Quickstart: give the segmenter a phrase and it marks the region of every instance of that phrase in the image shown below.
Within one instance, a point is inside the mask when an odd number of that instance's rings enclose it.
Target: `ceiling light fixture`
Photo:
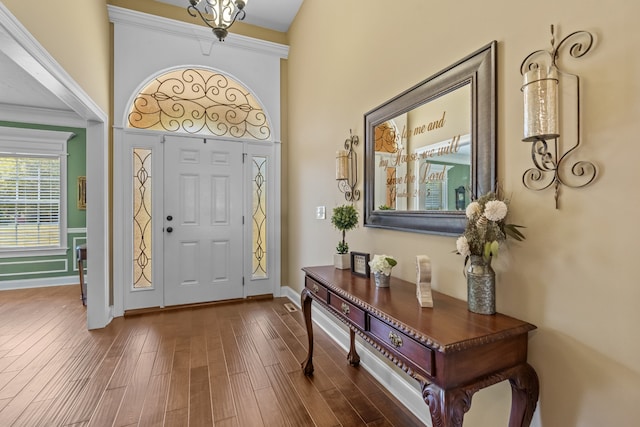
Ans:
[[[204,12],[197,8],[202,0],[189,0],[190,5],[187,8],[189,14],[193,17],[200,16],[204,23],[211,28],[219,41],[223,41],[228,33],[228,29],[234,24],[236,20],[243,20],[246,14],[244,10],[248,0],[204,0]]]

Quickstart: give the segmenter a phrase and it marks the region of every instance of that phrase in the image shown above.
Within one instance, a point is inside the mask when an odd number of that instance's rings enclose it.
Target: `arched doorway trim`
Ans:
[[[217,70],[201,67],[181,67],[162,72],[144,83],[130,104],[125,122],[129,128],[147,129],[173,133],[182,133],[231,138],[238,138],[263,141],[272,139],[271,124],[262,104],[253,92],[232,76]]]

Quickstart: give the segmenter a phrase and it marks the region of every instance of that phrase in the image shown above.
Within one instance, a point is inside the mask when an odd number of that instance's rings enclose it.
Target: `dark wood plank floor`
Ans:
[[[344,352],[319,329],[315,328],[314,377],[308,378],[301,373],[300,362],[306,356],[306,335],[301,311],[290,313],[284,308],[285,298],[252,301],[170,311],[116,319],[105,329],[86,331],[85,311],[75,286],[0,292],[0,426],[259,426],[421,426],[420,422],[363,369],[349,367]]]

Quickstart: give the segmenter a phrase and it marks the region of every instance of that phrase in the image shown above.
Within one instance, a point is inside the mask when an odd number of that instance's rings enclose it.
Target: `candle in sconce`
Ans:
[[[344,150],[338,150],[336,154],[336,180],[344,180],[348,179],[348,152]]]
[[[525,73],[523,83],[522,89],[524,96],[524,136],[523,141],[533,141],[541,139],[549,139],[559,137],[558,120],[558,76],[557,71],[553,66],[548,69],[535,68]]]

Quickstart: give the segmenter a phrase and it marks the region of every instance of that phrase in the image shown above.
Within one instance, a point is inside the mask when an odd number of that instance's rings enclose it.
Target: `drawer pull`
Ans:
[[[341,306],[342,313],[345,315],[349,315],[350,311],[350,310],[349,306],[345,303],[342,303]]]
[[[393,345],[397,348],[401,347],[403,344],[402,338],[393,332],[389,332],[389,339],[392,344]]]
[[[312,288],[313,292],[317,294],[319,292],[319,288],[317,284],[313,284]]]

